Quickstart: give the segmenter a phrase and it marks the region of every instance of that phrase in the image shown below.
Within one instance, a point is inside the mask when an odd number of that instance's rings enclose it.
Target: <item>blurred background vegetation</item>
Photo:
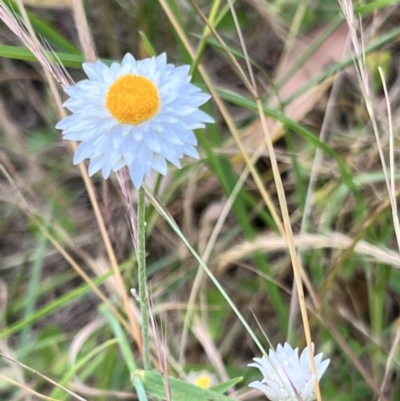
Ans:
[[[332,359],[321,385],[324,400],[356,401],[377,399],[376,390],[381,388],[386,400],[400,400],[399,363],[400,260],[382,165],[352,61],[346,24],[337,0],[239,0],[233,3],[265,108],[265,114],[277,154],[296,242],[313,290],[319,300],[319,310],[309,298],[311,330],[317,351]],[[72,152],[54,127],[59,118],[40,65],[5,25],[0,25],[0,351],[91,400],[135,399],[134,390],[113,333],[102,311],[102,302],[39,227],[39,223],[124,316],[89,198],[78,169],[72,165]],[[217,123],[197,132],[201,161],[187,160],[182,171],[171,167],[167,177],[150,177],[149,183],[200,255],[207,255],[209,266],[264,344],[264,332],[273,346],[287,340],[289,327],[291,344],[303,348],[305,341],[300,317],[290,309],[293,275],[286,245],[251,175],[247,176],[235,198],[215,240],[208,241],[246,165],[236,142],[212,100],[205,108]],[[188,302],[199,267],[192,256],[150,204],[147,210],[148,279],[159,336],[165,340],[169,373],[182,378],[191,370],[208,370],[220,380],[244,375],[233,396],[244,400],[259,397],[246,386],[259,375],[245,366],[260,353],[211,281],[201,278],[191,321],[185,324]],[[279,205],[255,103],[218,41],[206,32],[204,22],[189,0],[90,0],[83,2],[98,58],[119,61],[127,51],[139,59],[149,56],[150,47],[176,64],[193,64],[176,27],[181,27],[226,105],[248,156],[259,155],[252,161],[277,210]],[[370,85],[384,152],[388,158],[389,135],[386,102],[377,67],[383,68],[389,93],[397,158],[400,95],[399,46],[400,6],[395,0],[353,1],[362,25]],[[83,79],[82,55],[70,1],[25,0],[32,25],[39,38],[54,50],[75,81]],[[136,260],[125,210],[115,176],[105,182],[99,174],[92,178],[108,232],[128,290],[137,286]],[[5,377],[60,400],[73,399],[43,378],[13,362],[0,357],[0,399],[38,399]],[[200,0],[195,2],[206,16],[214,12],[214,26],[244,69],[246,65],[234,20],[226,2]],[[207,90],[194,64],[193,82]]]

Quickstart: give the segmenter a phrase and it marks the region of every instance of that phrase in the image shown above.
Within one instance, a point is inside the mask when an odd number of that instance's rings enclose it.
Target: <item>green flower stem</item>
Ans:
[[[143,356],[145,370],[151,370],[149,337],[149,318],[147,294],[146,283],[146,274],[145,235],[146,230],[145,213],[145,196],[144,191],[141,187],[138,191],[137,219],[138,237],[138,266],[139,288],[140,310],[141,310],[142,326]]]

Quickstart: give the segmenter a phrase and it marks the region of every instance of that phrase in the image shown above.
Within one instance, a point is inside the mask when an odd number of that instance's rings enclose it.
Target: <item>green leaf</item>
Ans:
[[[29,49],[21,47],[14,46],[0,45],[0,57],[20,60],[37,62],[37,58],[33,55]],[[69,54],[65,53],[55,53],[61,62],[65,66],[63,67],[81,68],[82,64],[84,60],[82,55]]]
[[[142,41],[147,53],[150,55],[148,56],[156,56],[157,53],[155,49],[146,35],[143,31],[139,31],[139,34],[142,40]]]
[[[207,300],[209,307],[208,325],[208,329],[211,335],[214,340],[219,339],[221,335],[224,336],[220,329],[221,328],[221,324],[229,315],[229,310],[226,305],[223,301],[224,299],[222,294],[215,288],[210,288],[207,293]]]
[[[106,320],[110,326],[118,342],[121,352],[121,353],[130,372],[134,372],[136,369],[136,362],[130,346],[128,340],[119,323],[115,316],[111,312],[111,311],[104,306],[101,306],[100,309]]]
[[[380,9],[388,7],[398,2],[396,1],[398,0],[378,0],[368,4],[360,5],[357,7],[355,7],[355,11],[354,9],[356,16],[359,12],[359,14],[364,15],[370,14],[379,10]]]
[[[221,394],[232,388],[234,386],[242,381],[243,381],[243,376],[239,377],[233,378],[224,382],[211,387],[210,390],[215,391],[213,392],[221,393]]]
[[[152,371],[137,370],[133,375],[132,380],[133,381],[135,377],[140,377],[144,385],[147,394],[164,400],[181,401],[235,401],[231,398],[208,389],[203,389],[194,385],[169,376],[162,376],[160,373]],[[167,397],[166,392],[166,388],[169,391],[171,398]]]

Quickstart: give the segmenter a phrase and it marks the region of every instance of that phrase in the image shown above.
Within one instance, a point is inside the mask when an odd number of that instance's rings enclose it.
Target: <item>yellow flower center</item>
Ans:
[[[199,387],[204,389],[208,389],[210,386],[212,381],[212,377],[204,375],[197,378],[194,382],[195,385]]]
[[[117,79],[110,87],[106,97],[106,106],[113,117],[117,119],[120,124],[130,124],[137,125],[149,119],[155,115],[159,109],[160,105],[160,100],[156,86],[151,81],[144,77],[131,74],[127,74]]]

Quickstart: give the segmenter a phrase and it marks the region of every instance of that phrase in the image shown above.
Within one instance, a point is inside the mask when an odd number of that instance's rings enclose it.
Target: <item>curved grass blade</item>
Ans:
[[[136,362],[132,351],[127,338],[120,325],[118,321],[112,313],[105,307],[101,308],[102,312],[110,326],[118,342],[122,355],[129,370],[131,374],[136,371]],[[146,393],[142,382],[139,377],[133,377],[133,383],[137,391],[138,397],[140,401],[147,401]]]
[[[243,377],[241,376],[242,377],[233,378],[224,382],[211,387],[210,390],[211,390],[218,393],[223,393],[230,389],[237,384],[243,381]]]

